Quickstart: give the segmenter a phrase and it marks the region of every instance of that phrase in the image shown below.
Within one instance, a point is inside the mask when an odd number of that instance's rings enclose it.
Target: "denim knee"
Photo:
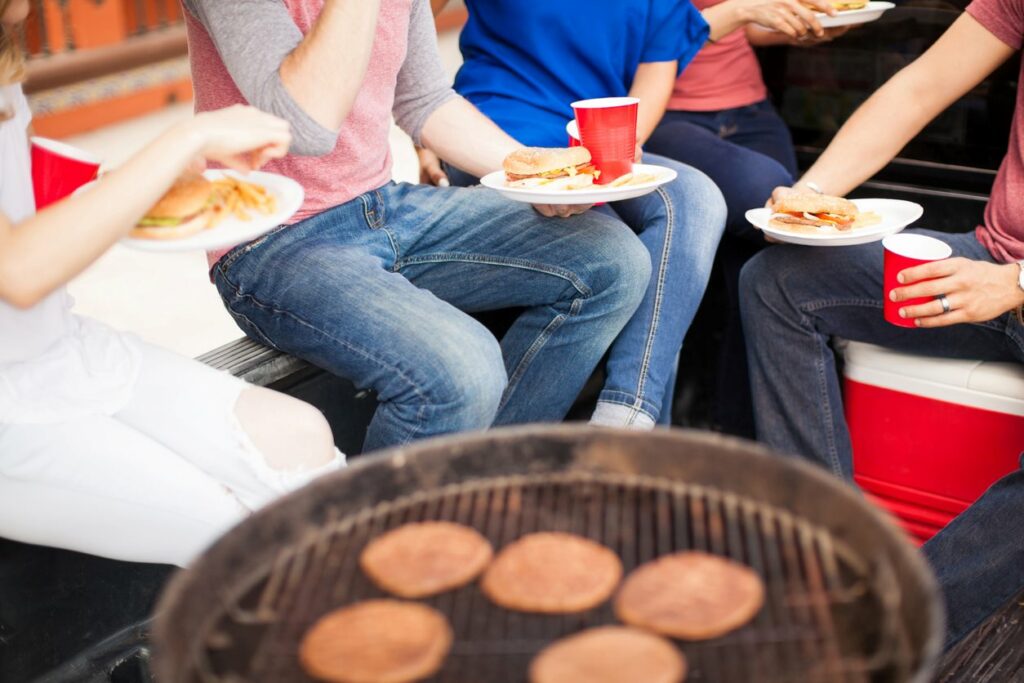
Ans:
[[[753,335],[759,328],[757,320],[762,314],[762,308],[766,304],[769,291],[776,291],[780,288],[774,279],[776,275],[771,266],[765,262],[770,261],[770,255],[773,250],[769,248],[753,256],[742,268],[739,279],[739,295],[740,307],[747,336]]]
[[[613,231],[605,241],[599,257],[592,260],[586,282],[592,291],[591,295],[595,296],[601,293],[607,293],[619,304],[611,310],[627,311],[627,318],[639,306],[649,285],[652,272],[651,258],[647,249],[637,236],[619,222],[615,221],[622,230]]]
[[[757,335],[763,328],[768,314],[776,316],[786,312],[793,313],[797,312],[792,285],[796,276],[798,282],[806,276],[808,264],[801,257],[805,255],[805,248],[782,246],[766,248],[751,258],[741,270],[739,281],[740,306],[744,328],[748,337]]]
[[[761,233],[748,223],[745,216],[748,210],[762,207],[770,198],[775,188],[782,186],[787,187],[792,185],[794,180],[785,167],[775,160],[760,154],[750,153],[745,156],[745,162],[742,171],[735,174],[723,188],[728,206],[727,226],[731,234],[762,243]]]
[[[712,179],[700,170],[679,164],[679,180],[683,182],[684,195],[679,199],[700,213],[702,243],[710,245],[713,254],[725,229],[728,213],[728,207],[722,191]]]
[[[482,325],[473,321],[471,330],[456,334],[446,341],[449,351],[439,362],[438,374],[431,386],[428,397],[430,405],[445,412],[444,421],[449,423],[452,431],[486,428],[492,424],[508,381],[500,344]]]

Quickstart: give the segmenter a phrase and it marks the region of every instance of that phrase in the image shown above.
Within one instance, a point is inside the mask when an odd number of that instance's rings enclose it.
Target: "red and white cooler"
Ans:
[[[993,482],[1019,467],[1024,448],[1024,364],[937,359],[897,352],[851,341],[845,347],[845,410],[853,447],[855,480],[870,497],[893,513],[908,532],[923,543],[981,495]]]

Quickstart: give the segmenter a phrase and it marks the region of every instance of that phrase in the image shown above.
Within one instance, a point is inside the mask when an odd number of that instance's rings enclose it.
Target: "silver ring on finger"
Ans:
[[[945,294],[940,294],[935,297],[939,302],[942,306],[944,315],[950,313],[952,309],[949,300]]]

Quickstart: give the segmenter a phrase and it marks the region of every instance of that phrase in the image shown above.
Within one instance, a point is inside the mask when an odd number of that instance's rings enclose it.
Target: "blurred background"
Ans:
[[[167,127],[192,115],[192,92],[182,11],[179,0],[33,0],[24,40],[30,57],[25,89],[34,113],[35,134],[59,139],[97,154],[108,169],[116,166]],[[204,253],[150,254],[116,246],[70,285],[78,311],[188,356],[195,356],[241,336],[209,281]],[[442,57],[452,77],[459,66],[458,33],[466,17],[461,0],[455,0],[437,20]],[[418,166],[409,138],[393,126],[391,139],[395,180],[418,181]]]

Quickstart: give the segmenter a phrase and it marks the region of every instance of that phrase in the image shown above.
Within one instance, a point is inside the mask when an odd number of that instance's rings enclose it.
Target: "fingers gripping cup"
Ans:
[[[891,301],[890,296],[892,289],[903,286],[897,279],[898,274],[905,269],[931,262],[949,258],[952,254],[952,250],[946,243],[928,236],[910,233],[901,233],[886,237],[883,241],[884,253],[883,288],[885,320],[894,325],[911,328],[916,327],[914,319],[900,317],[899,310],[904,307],[922,304],[932,301],[933,297],[925,297],[896,302]]]
[[[68,196],[80,187],[96,178],[100,167],[99,159],[82,150],[58,141],[40,137],[31,137],[31,154],[32,176],[36,208],[41,209]]]
[[[638,98],[619,97],[576,101],[572,104],[578,124],[581,143],[591,152],[594,164],[601,173],[597,183],[607,184],[631,171],[635,151],[638,104]]]

